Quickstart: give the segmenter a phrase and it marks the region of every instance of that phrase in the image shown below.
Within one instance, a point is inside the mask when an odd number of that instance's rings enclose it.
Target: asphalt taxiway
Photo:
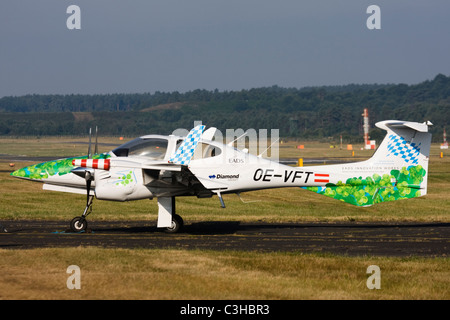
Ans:
[[[3,228],[0,233],[0,249],[27,249],[32,248],[94,246],[106,248],[162,248],[253,251],[266,252],[300,252],[309,253],[316,252],[352,256],[402,256],[448,257],[450,253],[450,223],[428,223],[416,222],[398,223],[364,222],[331,222],[273,223],[247,223],[236,221],[187,222],[182,232],[175,234],[168,234],[158,229],[153,221],[89,221],[88,232],[74,233],[68,231],[68,221],[20,220],[2,221],[0,223]]]

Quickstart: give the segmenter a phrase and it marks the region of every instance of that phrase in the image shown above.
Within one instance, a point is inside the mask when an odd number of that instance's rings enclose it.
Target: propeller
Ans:
[[[92,133],[92,128],[90,128],[89,131],[89,138],[88,155],[88,159],[92,159],[91,147],[92,141],[91,143]],[[94,154],[97,154],[98,152],[98,128],[96,125],[95,132],[95,141]]]
[[[87,180],[92,180],[95,172],[91,169],[98,167],[92,167],[93,162],[97,163],[98,160],[93,160],[93,155],[98,153],[98,127],[96,127],[96,133],[94,150],[94,154],[92,154],[92,128],[89,129],[89,142],[87,156],[88,160],[78,159],[74,159],[72,162],[73,165],[78,167],[70,171],[73,173]],[[86,166],[86,162],[90,164],[90,166]]]
[[[94,171],[95,170],[86,168],[84,171],[84,178],[86,181],[86,194],[87,192],[86,206],[85,213],[82,215],[84,216],[91,205],[92,204],[91,191],[92,180],[94,180]],[[89,128],[89,140],[88,155],[88,159],[92,159],[91,146],[92,142],[92,128]],[[98,130],[96,125],[95,130],[95,145],[94,154],[98,153],[97,140]]]
[[[98,154],[98,128],[96,125],[95,134],[95,145],[94,154]]]
[[[87,196],[85,209],[81,217],[75,217],[71,222],[71,229],[75,231],[81,231],[87,229],[87,224],[86,217],[92,210],[92,204],[94,197],[90,194],[92,182],[94,179],[94,171],[98,166],[98,159],[93,159],[93,154],[91,153],[92,147],[92,128],[89,129],[89,142],[87,159],[74,159],[72,162],[73,166],[79,166],[70,171],[86,180],[86,190]],[[94,154],[98,154],[98,129],[96,126],[96,133]],[[99,165],[109,167],[109,162],[103,163],[103,162]],[[87,162],[89,162],[90,166],[87,166]],[[95,167],[93,164],[95,161]]]
[[[85,172],[84,177],[86,181],[87,193],[89,199],[91,183],[94,178],[94,171],[91,169],[86,169],[84,170]],[[93,155],[91,152],[92,148],[91,146],[92,142],[91,143],[92,137],[92,128],[90,128],[89,131],[89,138],[88,155],[88,159],[92,159]],[[98,128],[96,125],[96,132],[95,143],[94,154],[98,154]]]
[[[89,128],[89,138],[88,153],[88,159],[91,159],[92,158],[91,149],[91,140],[92,132],[92,128]]]
[[[93,199],[93,196],[90,195],[91,185],[94,178],[94,169],[90,168],[85,168],[84,173],[84,177],[86,181],[86,190],[87,194],[86,207],[82,216],[83,220],[89,212],[88,211],[91,207]],[[92,133],[92,128],[90,128],[89,131],[89,138],[88,155],[88,159],[92,159],[91,147],[92,141],[91,143]],[[98,135],[98,129],[96,125],[96,136],[94,154],[98,153],[98,145],[97,141]]]
[[[88,161],[92,162],[98,160],[92,160],[93,155],[91,151],[92,149],[92,128],[89,129],[89,138],[88,153],[87,158],[91,160],[75,159],[71,164],[79,166],[70,171],[86,180],[87,203],[87,207],[91,201],[89,200],[92,181],[94,178],[94,169],[91,167],[86,167],[86,162]],[[94,154],[98,153],[98,129],[96,126],[96,136]]]

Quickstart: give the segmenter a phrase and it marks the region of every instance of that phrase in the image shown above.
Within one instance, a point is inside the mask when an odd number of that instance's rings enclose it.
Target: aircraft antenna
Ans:
[[[271,143],[269,147],[266,148],[263,152],[258,155],[258,157],[262,157],[262,156],[265,152],[271,148],[274,143],[278,142],[279,138],[278,138],[273,142]]]
[[[246,136],[248,132],[246,130],[246,132],[234,140],[230,142],[226,145],[231,146],[232,146],[233,143],[237,141],[241,138],[245,136],[245,134]]]

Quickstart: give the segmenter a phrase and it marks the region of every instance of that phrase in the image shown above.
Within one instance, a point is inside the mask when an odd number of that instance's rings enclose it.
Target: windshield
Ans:
[[[121,157],[126,157],[135,155],[140,156],[148,157],[155,160],[164,159],[167,149],[168,141],[165,139],[153,138],[147,139],[137,138],[120,146],[112,151],[116,156]]]

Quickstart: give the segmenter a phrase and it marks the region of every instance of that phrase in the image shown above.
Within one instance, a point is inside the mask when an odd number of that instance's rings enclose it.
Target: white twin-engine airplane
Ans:
[[[178,232],[184,223],[175,210],[175,196],[196,196],[200,198],[217,195],[222,207],[226,207],[221,195],[262,189],[286,187],[301,187],[358,206],[369,206],[376,203],[422,196],[427,193],[427,175],[431,135],[428,131],[429,122],[423,123],[393,120],[377,122],[376,126],[387,131],[387,135],[372,157],[365,161],[347,164],[298,167],[287,166],[233,147],[232,143],[226,144],[214,140],[215,127],[204,131],[205,126],[200,125],[191,130],[186,137],[153,135],[143,136],[126,143],[107,153],[91,155],[89,144],[88,156],[62,159],[30,166],[14,171],[11,175],[15,177],[44,182],[43,189],[48,190],[87,194],[87,203],[82,215],[73,219],[69,225],[74,232],[81,232],[87,228],[86,216],[91,212],[94,197],[101,200],[125,201],[157,198],[158,206],[157,228],[165,228],[167,232]]]

